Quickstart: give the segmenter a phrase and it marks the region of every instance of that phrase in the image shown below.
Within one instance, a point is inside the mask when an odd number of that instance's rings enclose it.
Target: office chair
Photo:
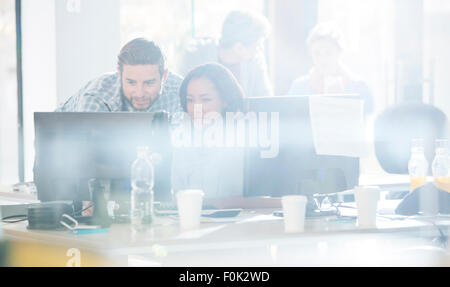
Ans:
[[[417,103],[410,103],[406,104],[401,104],[390,107],[377,116],[374,125],[374,144],[376,157],[381,166],[386,172],[396,174],[408,174],[408,162],[410,157],[411,143],[412,139],[421,138],[424,140],[425,157],[426,157],[430,167],[434,157],[435,151],[435,140],[438,139],[448,138],[448,124],[446,115],[439,109],[429,104]],[[433,184],[429,183],[421,187],[406,195],[396,209],[396,214],[409,215],[413,215],[421,212],[429,214],[444,213],[448,213],[450,206],[450,194],[437,188]],[[431,175],[431,168],[429,168],[427,173]]]
[[[424,138],[425,155],[430,166],[434,157],[436,139],[448,138],[448,123],[446,115],[439,109],[429,104],[417,103],[409,103],[396,105],[388,108],[378,115],[374,124],[374,144],[376,157],[381,166],[386,172],[396,174],[408,174],[408,162],[410,157],[411,141],[416,138]]]

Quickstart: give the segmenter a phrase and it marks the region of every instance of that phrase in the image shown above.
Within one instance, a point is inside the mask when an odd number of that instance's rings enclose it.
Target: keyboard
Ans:
[[[338,216],[339,214],[340,213],[336,210],[316,210],[314,211],[308,211],[305,213],[305,217],[308,218],[326,217],[331,216]],[[273,213],[274,216],[283,217],[283,211],[279,210],[275,211]]]
[[[202,207],[202,216],[205,217],[217,218],[232,217],[236,216],[240,213],[242,209],[218,209],[212,205],[203,204]],[[176,204],[171,202],[160,202],[155,204],[155,215],[162,216],[178,215],[178,210]]]
[[[173,210],[177,211],[177,207],[176,203],[170,202],[155,202],[154,206],[155,208],[155,210],[161,210],[161,211],[165,210],[169,211]],[[203,204],[202,206],[202,210],[208,210],[217,209],[215,206],[211,205]]]

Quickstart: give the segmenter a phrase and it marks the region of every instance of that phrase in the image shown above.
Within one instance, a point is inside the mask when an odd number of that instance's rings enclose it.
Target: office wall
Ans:
[[[375,114],[381,111],[389,105],[394,104],[396,100],[395,87],[394,42],[395,36],[394,21],[395,1],[389,0],[342,0],[338,1],[332,0],[319,0],[318,13],[318,23],[327,22],[332,22],[342,31],[345,47],[342,57],[342,62],[358,77],[365,81],[371,91],[374,102]]]
[[[114,70],[116,66],[117,54],[120,48],[120,33],[119,0],[22,0],[23,82],[25,159],[25,181],[32,181],[32,168],[34,160],[34,112],[52,111],[89,80],[102,73]]]
[[[56,88],[57,84],[56,79],[56,50],[55,39],[56,35],[55,30],[55,0],[22,0],[22,48],[23,70],[23,100],[25,155],[25,180],[32,180],[32,168],[34,157],[34,150],[33,146],[34,138],[34,126],[33,113],[36,111],[52,111],[56,106]]]
[[[17,103],[17,80],[16,57],[16,38],[14,0],[2,0],[0,3],[0,93],[0,189],[2,184],[9,184],[17,182],[18,178],[18,140],[17,117],[18,106]]]
[[[395,11],[394,26],[395,32],[394,41],[395,49],[394,54],[395,58],[396,72],[397,103],[406,101],[423,102],[423,31],[424,19],[423,0],[394,0]]]
[[[270,1],[268,7],[268,14],[273,26],[273,31],[272,42],[270,46],[271,72],[275,90],[275,95],[283,95],[287,93],[293,81],[298,77],[305,74],[309,70],[311,63],[306,44],[306,40],[310,30],[317,24],[317,1],[303,0],[286,0],[284,1]]]
[[[93,78],[103,73],[112,71],[116,69],[117,56],[120,49],[120,5],[119,0],[59,0],[55,2],[56,28],[56,36],[57,94],[58,103],[62,102],[75,93],[80,87]]]
[[[450,1],[432,0],[425,0],[424,47],[424,76],[425,80],[424,89],[424,93],[425,99],[445,112],[448,117],[450,117],[450,99],[449,95],[450,87],[450,39],[448,36],[450,29]]]

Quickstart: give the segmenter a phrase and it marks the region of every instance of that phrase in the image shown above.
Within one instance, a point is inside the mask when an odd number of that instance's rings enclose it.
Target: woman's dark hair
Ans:
[[[245,95],[240,85],[232,73],[225,66],[215,63],[208,63],[203,65],[198,66],[189,72],[184,79],[180,87],[180,100],[182,108],[186,113],[187,109],[186,99],[187,95],[187,87],[191,80],[201,78],[205,78],[211,81],[214,85],[221,99],[226,105],[224,112],[234,112],[243,111],[243,100]]]

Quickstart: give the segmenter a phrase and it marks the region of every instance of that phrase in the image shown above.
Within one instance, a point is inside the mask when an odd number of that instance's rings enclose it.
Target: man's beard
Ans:
[[[136,110],[140,110],[141,111],[149,109],[154,103],[161,95],[159,92],[155,100],[152,100],[151,96],[149,99],[149,103],[147,107],[140,109],[136,108],[133,104],[132,100],[129,99],[125,96],[122,85],[121,86],[121,97],[124,102],[125,102],[134,109]]]

